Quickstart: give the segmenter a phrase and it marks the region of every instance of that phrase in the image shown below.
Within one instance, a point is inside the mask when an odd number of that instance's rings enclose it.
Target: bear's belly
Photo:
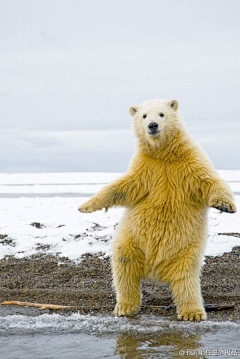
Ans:
[[[150,203],[142,203],[128,210],[124,221],[127,225],[129,231],[141,248],[151,256],[154,255],[153,250],[159,252],[162,246],[165,250],[166,247],[175,249],[191,243],[197,242],[202,235],[203,232],[206,233],[207,216],[207,207],[200,204],[188,201],[175,203],[171,200],[160,205],[153,205]]]

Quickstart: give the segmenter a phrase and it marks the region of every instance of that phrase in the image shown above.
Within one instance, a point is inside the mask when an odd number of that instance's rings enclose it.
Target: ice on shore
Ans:
[[[86,196],[94,194],[107,183],[120,175],[116,173],[57,173],[25,174],[0,174],[0,258],[10,254],[19,258],[41,253],[56,254],[67,257],[72,260],[79,260],[85,253],[109,255],[111,250],[111,239],[116,226],[125,210],[121,208],[111,209],[107,212],[101,211],[90,214],[84,214],[77,211],[78,206],[87,200]],[[212,208],[209,212],[209,234],[206,255],[218,255],[230,251],[235,246],[240,244],[240,238],[228,235],[224,233],[240,233],[240,213],[232,214],[221,213]],[[236,195],[236,204],[240,209],[240,171],[220,171],[221,176],[226,179]]]

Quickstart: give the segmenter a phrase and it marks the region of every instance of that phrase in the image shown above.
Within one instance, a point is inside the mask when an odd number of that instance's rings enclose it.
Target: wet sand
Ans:
[[[115,295],[112,285],[110,258],[106,258],[99,255],[85,255],[80,263],[76,264],[66,258],[41,254],[28,258],[18,259],[11,257],[5,258],[0,261],[0,302],[8,300],[14,300],[74,306],[71,308],[58,311],[63,314],[78,311],[83,314],[95,314],[112,313],[115,303]],[[208,312],[208,319],[216,321],[231,321],[240,322],[240,247],[236,247],[229,253],[215,257],[206,257],[202,273],[201,283],[203,296],[206,304],[216,303],[235,304],[234,309]],[[167,285],[144,281],[142,285],[143,301],[140,313],[163,315],[172,320],[176,320],[176,312],[171,297],[171,293]],[[33,315],[38,314],[40,309],[0,305],[0,315],[15,314]],[[169,308],[154,308],[154,306],[166,306]],[[45,314],[51,311],[45,309]]]

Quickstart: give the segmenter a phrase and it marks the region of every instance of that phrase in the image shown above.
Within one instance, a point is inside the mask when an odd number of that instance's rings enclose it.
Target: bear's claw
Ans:
[[[82,206],[79,207],[78,210],[79,211],[83,213],[90,213],[94,211],[90,210],[92,209],[87,206],[82,205]]]
[[[93,199],[92,199],[88,201],[80,206],[79,205],[78,211],[82,212],[83,213],[91,213],[96,211],[102,209],[102,208],[97,200]]]
[[[178,314],[177,317],[178,320],[191,321],[197,321],[206,320],[207,318],[207,316],[204,310],[202,309],[198,310],[192,311],[188,311]]]
[[[140,308],[140,305],[136,304],[129,304],[121,303],[117,303],[115,307],[114,314],[117,316],[132,316],[139,312]]]
[[[221,211],[222,212],[230,213],[234,213],[236,212],[236,208],[235,204],[231,203],[227,203],[220,200],[216,199],[211,206],[212,207],[217,209]]]

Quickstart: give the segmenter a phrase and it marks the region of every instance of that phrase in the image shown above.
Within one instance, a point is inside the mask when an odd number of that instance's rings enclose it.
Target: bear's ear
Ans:
[[[177,100],[170,100],[168,103],[168,105],[176,111],[178,108],[178,104]]]
[[[129,112],[131,116],[134,116],[138,110],[140,108],[137,106],[132,106],[129,108]]]

